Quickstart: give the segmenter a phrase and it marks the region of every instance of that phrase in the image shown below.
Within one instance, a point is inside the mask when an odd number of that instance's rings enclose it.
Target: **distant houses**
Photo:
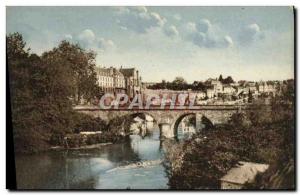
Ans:
[[[211,104],[229,104],[250,103],[251,101],[260,97],[270,97],[280,93],[284,86],[283,82],[273,81],[262,82],[244,81],[225,83],[223,83],[217,79],[208,78],[205,82],[202,82],[203,88],[199,90],[187,88],[186,90],[181,90],[179,91],[167,89],[157,89],[147,90],[147,88],[155,85],[159,86],[159,83],[142,83],[145,89],[145,93],[165,94],[178,93],[188,93],[190,98],[195,96],[196,104],[200,105]],[[194,83],[198,84],[200,83],[195,81]]]
[[[96,70],[98,82],[103,94],[106,93],[113,93],[111,94],[123,93],[127,94],[131,99],[137,94],[141,94],[144,99],[151,93],[159,95],[166,94],[170,95],[176,93],[187,93],[190,98],[195,98],[196,104],[231,104],[251,102],[252,100],[263,96],[264,98],[274,96],[281,93],[284,88],[285,90],[284,81],[263,81],[257,82],[241,80],[242,81],[234,82],[230,76],[225,79],[219,78],[210,78],[203,82],[196,81],[192,84],[188,84],[183,79],[182,83],[173,81],[174,82],[167,82],[163,80],[161,83],[149,82],[143,82],[138,70],[134,68],[113,68],[115,67],[104,68],[97,67]]]

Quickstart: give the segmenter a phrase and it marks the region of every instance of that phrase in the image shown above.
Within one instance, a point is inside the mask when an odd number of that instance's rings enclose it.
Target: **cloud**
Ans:
[[[73,37],[72,35],[68,34],[65,35],[64,38],[69,41],[73,41],[77,43],[85,49],[90,49],[99,51],[103,51],[111,49],[115,47],[115,43],[112,40],[101,37],[96,36],[94,32],[90,29],[85,29],[75,36]]]
[[[195,25],[197,30],[200,32],[207,33],[209,29],[211,26],[211,24],[209,20],[205,19],[201,19],[200,21],[195,24],[197,25]]]
[[[171,37],[174,36],[178,35],[179,33],[177,29],[174,25],[170,25],[172,26],[168,26],[164,28],[164,32],[166,35]]]
[[[115,45],[113,41],[108,39],[109,40],[102,38],[101,38],[97,40],[98,43],[98,47],[102,49],[107,49],[115,47]]]
[[[119,24],[121,28],[126,29],[133,31],[137,33],[145,33],[150,29],[156,27],[161,27],[166,23],[166,19],[160,16],[158,13],[154,12],[149,12],[147,8],[145,7],[120,7],[116,9],[117,23]]]
[[[93,31],[89,29],[86,29],[84,30],[80,33],[79,34],[77,37],[77,41],[78,41],[80,45],[86,48],[91,46],[95,43],[96,37]]]
[[[174,17],[173,18],[178,21],[180,21],[182,19],[180,14],[176,14],[172,16]]]
[[[65,36],[64,34],[64,39],[68,41],[71,41],[73,38],[74,37],[70,34],[66,34]]]
[[[252,43],[253,41],[260,40],[264,38],[264,34],[261,30],[260,26],[258,24],[254,23],[243,27],[240,32],[238,38],[239,41],[241,45],[248,45]]]
[[[188,22],[185,26],[185,31],[188,33],[193,33],[197,32],[196,25],[196,24],[192,22]]]
[[[231,37],[228,35],[227,34],[224,38],[224,40],[225,44],[229,46],[233,45],[233,41]]]
[[[186,39],[201,48],[226,48],[232,46],[234,43],[232,39],[229,35],[225,35],[224,32],[215,25],[214,25],[207,19],[202,19],[196,23],[192,22],[187,23],[184,28],[187,34]]]

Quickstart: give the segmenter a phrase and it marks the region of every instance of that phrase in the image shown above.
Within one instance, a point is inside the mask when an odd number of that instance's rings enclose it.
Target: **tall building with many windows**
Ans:
[[[134,97],[135,94],[140,94],[142,86],[141,82],[141,78],[139,75],[139,71],[134,68],[122,68],[122,66],[119,70],[117,69],[112,67],[108,68],[102,68],[96,67],[97,76],[98,80],[98,83],[104,93],[115,93],[113,94],[122,93],[126,93],[130,98]]]
[[[104,93],[125,93],[126,89],[125,83],[125,79],[123,75],[120,71],[115,68],[112,67],[108,68],[98,68],[97,66],[96,71],[97,75],[98,83],[100,87]]]

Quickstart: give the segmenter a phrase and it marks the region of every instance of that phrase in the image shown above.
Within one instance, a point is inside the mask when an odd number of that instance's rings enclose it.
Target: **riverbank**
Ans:
[[[240,161],[269,164],[270,167],[268,171],[257,176],[253,184],[244,186],[244,189],[295,189],[294,176],[294,142],[293,138],[294,130],[294,119],[287,115],[280,112],[273,112],[269,115],[261,115],[257,116],[252,113],[249,118],[242,114],[233,115],[231,120],[228,125],[222,127],[207,129],[193,136],[192,139],[186,141],[181,145],[176,145],[167,153],[167,157],[171,160],[169,178],[169,184],[172,189],[220,189],[220,178],[224,176],[232,168]],[[257,122],[257,117],[261,120]],[[289,166],[284,165],[289,164]]]
[[[88,145],[77,147],[70,148],[66,148],[62,146],[54,146],[50,147],[50,150],[57,151],[68,149],[69,150],[78,150],[93,149],[100,149],[104,146],[110,145],[114,143],[109,142],[108,143],[104,143],[94,144]]]
[[[160,162],[163,158],[163,153],[160,145],[159,134],[159,129],[156,127],[152,134],[148,134],[143,138],[139,135],[133,135],[121,142],[107,145],[105,143],[94,145],[96,149],[74,149],[66,150],[66,149],[44,152],[28,155],[16,155],[16,161],[17,181],[18,189],[89,189],[110,189],[115,190],[136,189],[168,189],[168,179],[166,175],[164,165]]]

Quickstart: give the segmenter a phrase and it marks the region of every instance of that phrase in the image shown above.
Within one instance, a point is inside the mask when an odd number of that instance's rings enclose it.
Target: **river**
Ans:
[[[123,143],[107,145],[97,149],[77,150],[51,151],[39,154],[16,156],[17,185],[18,189],[168,189],[168,179],[166,169],[161,162],[164,160],[164,151],[162,141],[160,140],[158,127],[154,126],[150,133],[143,137],[139,135],[131,135],[128,140]]]

